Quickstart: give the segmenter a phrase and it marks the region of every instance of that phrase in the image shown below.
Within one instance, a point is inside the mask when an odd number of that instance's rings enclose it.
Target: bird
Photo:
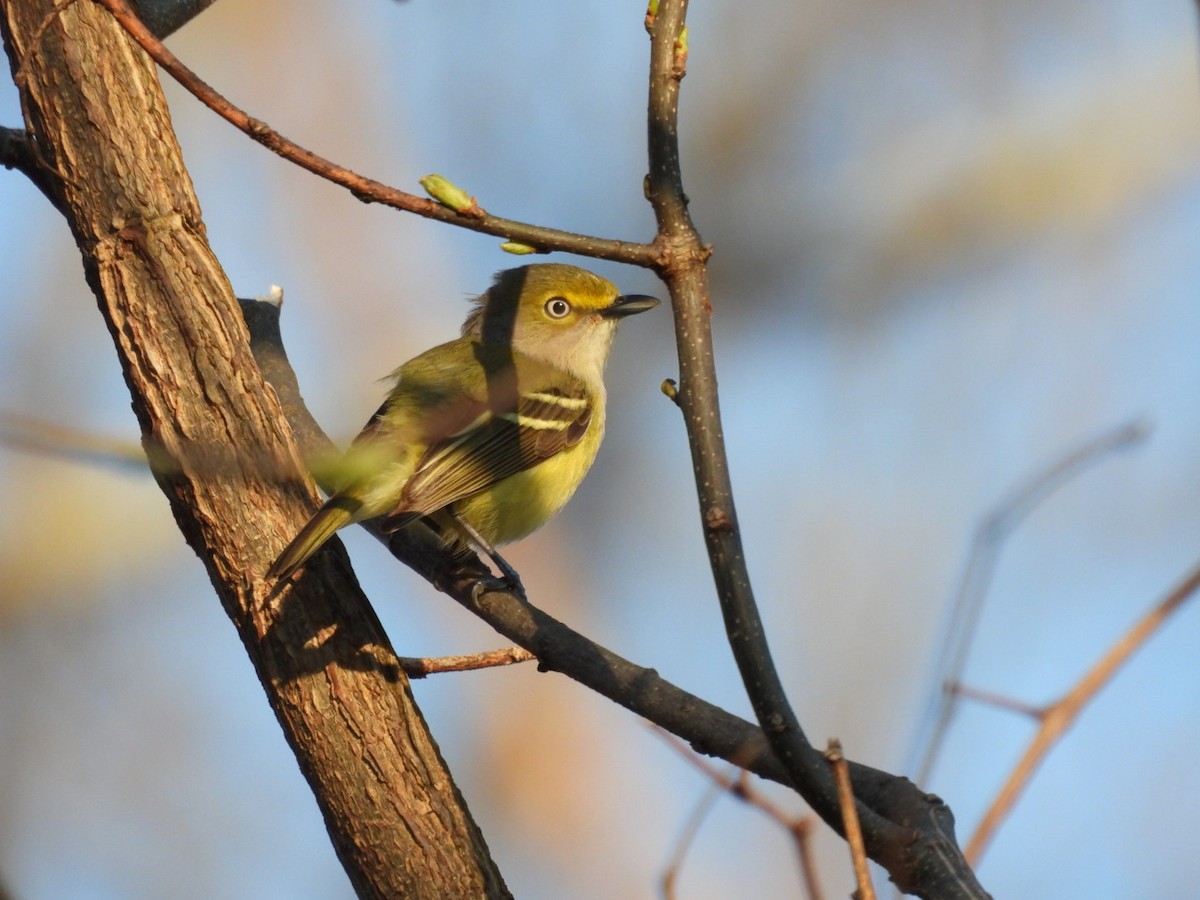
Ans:
[[[269,567],[265,578],[281,588],[339,528],[376,517],[388,532],[423,523],[453,545],[470,547],[491,557],[510,587],[524,593],[517,574],[495,548],[527,536],[553,518],[569,500],[592,465],[604,435],[606,403],[604,369],[619,321],[660,305],[657,297],[621,294],[611,282],[583,268],[545,262],[498,272],[488,290],[474,299],[458,338],[419,354],[392,372],[393,387],[336,467],[335,490]]]

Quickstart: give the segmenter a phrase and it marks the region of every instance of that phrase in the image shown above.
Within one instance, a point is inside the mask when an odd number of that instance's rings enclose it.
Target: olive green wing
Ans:
[[[544,377],[532,381],[517,377],[518,390],[495,392],[478,416],[463,429],[430,446],[407,483],[400,502],[391,516],[427,515],[480,492],[571,447],[581,441],[592,421],[593,404],[582,381],[558,372],[551,379]]]

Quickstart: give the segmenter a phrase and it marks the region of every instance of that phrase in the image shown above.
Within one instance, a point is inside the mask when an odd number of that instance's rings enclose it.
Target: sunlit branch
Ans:
[[[738,777],[727,774],[696,753],[677,738],[661,729],[654,729],[658,735],[690,764],[704,774],[715,786],[761,811],[791,835],[796,852],[806,897],[810,900],[823,900],[824,894],[817,878],[816,867],[811,838],[814,826],[818,821],[815,816],[790,814],[751,784],[744,769],[737,769]],[[663,878],[664,885],[675,880],[686,848],[711,804],[708,793],[695,810],[677,844],[677,850]],[[714,801],[720,794],[712,794]]]
[[[479,653],[426,658],[399,657],[399,664],[410,678],[420,678],[439,673],[468,671],[505,666],[535,660],[535,656],[526,649],[518,647],[510,647]]]
[[[956,709],[968,656],[1001,550],[1006,539],[1042,503],[1088,468],[1118,451],[1129,449],[1145,441],[1151,431],[1148,422],[1136,420],[1109,430],[1089,440],[1009,492],[980,523],[972,537],[970,549],[953,601],[949,624],[935,672],[936,694],[922,724],[927,733],[918,739],[915,780],[922,784],[928,779]]]
[[[840,741],[836,738],[829,741],[825,756],[831,767],[837,787],[839,804],[845,826],[845,835],[851,854],[852,864],[857,887],[855,894],[857,900],[875,900],[876,896],[870,876],[863,838],[858,818],[857,804],[854,795],[850,774]]]
[[[525,244],[542,252],[557,250],[647,267],[658,266],[658,252],[654,245],[601,238],[533,225],[492,215],[479,208],[470,213],[457,212],[431,199],[402,191],[356,173],[300,146],[282,135],[263,121],[253,117],[232,103],[200,78],[155,37],[124,0],[95,0],[106,8],[138,44],[183,87],[216,113],[253,139],[281,157],[327,180],[346,188],[362,201],[379,203],[435,220]]]
[[[1039,714],[1040,726],[1033,739],[988,810],[968,843],[964,854],[972,864],[977,863],[1002,822],[1008,816],[1044,758],[1072,726],[1084,708],[1108,683],[1137,650],[1141,648],[1176,611],[1200,589],[1200,565],[1197,565],[1163,598],[1111,647],[1095,665],[1059,700],[1043,708]]]

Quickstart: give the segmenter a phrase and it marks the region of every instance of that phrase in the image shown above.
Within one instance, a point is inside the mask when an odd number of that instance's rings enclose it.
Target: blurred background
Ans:
[[[726,436],[753,578],[776,655],[800,718],[817,744],[836,734],[852,758],[893,771],[911,771],[951,597],[974,529],[1006,492],[1104,431],[1139,417],[1154,424],[1148,443],[1100,460],[1043,504],[1004,545],[966,676],[971,685],[1035,704],[1055,699],[1200,556],[1200,107],[1195,8],[1190,2],[776,0],[769,3],[695,2],[681,112],[685,183],[712,259],[714,321]],[[77,462],[0,445],[0,881],[18,898],[350,898],[352,891],[235,634],[150,476],[134,468]],[[646,54],[642,3],[226,2],[171,37],[168,45],[219,90],[299,143],[365,174],[410,190],[430,171],[452,178],[495,214],[611,237],[649,239],[654,223],[642,195]],[[449,337],[494,270],[520,264],[492,239],[361,203],[254,145],[164,79],[215,251],[242,297],[285,287],[284,336],[309,406],[333,436],[351,438],[381,400],[383,375],[420,350]],[[416,681],[414,691],[515,895],[536,900],[653,897],[675,841],[707,783],[639,720],[560,677],[527,666]],[[729,710],[750,716],[720,622],[703,548],[682,421],[657,386],[677,373],[670,317],[666,309],[626,323],[610,366],[610,434],[591,476],[562,517],[510,551],[535,602],[598,641]],[[996,897],[1187,896],[1200,878],[1190,811],[1200,793],[1200,611],[1186,606],[1100,696],[1049,758],[978,868]],[[113,351],[64,223],[19,173],[0,173],[0,409],[136,444],[137,430]],[[706,819],[678,879],[680,898],[801,895],[787,835],[759,813],[725,797]],[[435,655],[491,649],[505,643],[357,533],[344,535],[357,569],[400,654]],[[957,717],[928,788],[951,803],[963,844],[1034,731],[1028,719],[971,705]],[[853,888],[844,844],[819,829],[820,876],[831,898]],[[647,272],[595,263],[626,292],[663,292]],[[20,124],[16,90],[4,79],[0,123]],[[768,785],[767,794],[799,812],[798,800]]]

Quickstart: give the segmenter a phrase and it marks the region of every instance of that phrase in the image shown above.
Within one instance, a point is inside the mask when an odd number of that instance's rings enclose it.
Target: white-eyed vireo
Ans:
[[[499,272],[490,288],[475,300],[459,339],[431,348],[394,371],[395,387],[347,452],[337,470],[340,486],[269,568],[266,578],[280,582],[290,577],[338,528],[382,515],[389,531],[426,517],[444,537],[472,544],[487,553],[512,581],[516,576],[493,548],[524,537],[550,520],[571,497],[594,461],[605,427],[604,367],[619,319],[659,305],[652,296],[620,295],[612,283],[583,269],[561,264],[538,264]]]

